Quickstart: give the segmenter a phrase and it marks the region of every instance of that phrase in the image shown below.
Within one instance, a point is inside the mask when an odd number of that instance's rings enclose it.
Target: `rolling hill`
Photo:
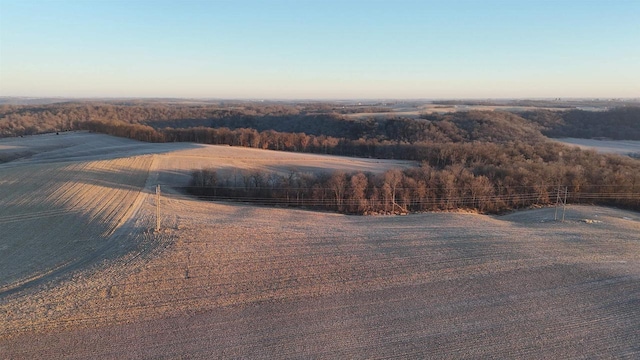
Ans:
[[[390,168],[417,166],[413,162],[339,157],[187,143],[150,144],[98,134],[66,133],[0,140],[0,156],[14,159],[0,166],[0,341],[3,358],[176,358],[188,354],[192,358],[481,358],[485,357],[550,358],[637,357],[640,353],[640,218],[636,212],[593,206],[568,206],[565,222],[555,222],[553,208],[530,209],[500,216],[454,213],[427,213],[404,216],[354,216],[220,202],[204,202],[184,195],[175,189],[188,183],[191,170],[208,167],[230,172],[256,169],[285,172],[293,168],[315,171],[334,169],[382,172]],[[162,231],[154,232],[156,204],[155,186],[162,183]]]

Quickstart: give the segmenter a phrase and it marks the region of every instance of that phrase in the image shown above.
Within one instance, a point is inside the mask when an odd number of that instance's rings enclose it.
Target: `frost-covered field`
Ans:
[[[324,168],[372,171],[413,164],[189,144],[147,144],[95,134],[77,133],[28,138],[26,142],[0,140],[0,154],[17,154],[16,147],[31,154],[0,166],[0,324],[0,352],[3,358],[404,358],[632,358],[640,356],[640,216],[636,213],[600,207],[569,206],[564,223],[553,221],[554,209],[529,210],[498,217],[468,214],[441,213],[367,217],[198,201],[171,191],[171,186],[183,186],[193,168],[214,167],[230,171],[257,168],[285,171],[297,166],[313,172]],[[155,233],[155,184],[164,184],[162,231]]]
[[[560,139],[553,139],[567,145],[576,146],[588,150],[594,150],[601,153],[608,153],[626,155],[632,155],[636,157],[640,157],[640,141],[628,140],[598,140],[590,139],[568,138],[562,138]]]

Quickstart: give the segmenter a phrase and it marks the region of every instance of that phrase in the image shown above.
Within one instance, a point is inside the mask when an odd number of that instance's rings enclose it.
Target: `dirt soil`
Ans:
[[[325,168],[384,170],[392,166],[414,166],[409,163],[296,154],[196,144],[147,144],[88,133],[62,133],[57,139],[50,135],[14,142],[0,140],[0,154],[31,152],[0,167],[0,358],[124,359],[129,358],[417,358],[640,358],[640,214],[603,207],[568,206],[565,222],[555,222],[553,208],[534,209],[498,216],[445,213],[416,214],[405,216],[356,216],[195,200],[172,190],[172,186],[183,186],[192,167],[215,167],[229,171],[260,168],[288,171],[292,166],[306,166],[309,172]],[[163,184],[161,231],[155,232],[155,184]]]

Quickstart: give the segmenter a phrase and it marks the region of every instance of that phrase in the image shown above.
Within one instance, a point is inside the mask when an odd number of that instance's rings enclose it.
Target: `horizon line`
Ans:
[[[327,97],[307,98],[278,98],[256,97],[191,97],[169,96],[90,96],[86,97],[76,96],[38,96],[16,95],[0,95],[0,99],[48,99],[71,100],[189,100],[212,101],[321,101],[444,101],[448,100],[463,101],[499,101],[530,100],[537,101],[541,100],[550,101],[600,100],[601,101],[639,101],[640,97],[593,96],[587,97],[567,97],[559,96],[537,97],[414,97],[408,97],[404,98],[398,97],[339,97],[331,98]]]

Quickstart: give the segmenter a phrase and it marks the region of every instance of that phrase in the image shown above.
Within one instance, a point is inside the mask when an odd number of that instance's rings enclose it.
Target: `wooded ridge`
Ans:
[[[379,176],[361,173],[311,174],[295,174],[285,179],[282,174],[247,174],[242,186],[223,181],[205,184],[197,176],[215,176],[208,172],[195,175],[193,186],[212,188],[189,190],[199,195],[265,199],[287,205],[314,206],[325,203],[328,209],[351,213],[421,211],[465,208],[494,213],[516,208],[554,203],[558,186],[566,186],[572,202],[612,205],[640,210],[640,161],[624,156],[598,154],[550,141],[545,135],[640,139],[640,108],[620,108],[602,112],[572,110],[559,112],[539,111],[518,114],[499,111],[475,111],[425,115],[418,119],[396,117],[355,119],[344,117],[331,104],[275,105],[235,104],[231,105],[103,104],[70,103],[38,106],[0,106],[0,133],[4,136],[21,136],[49,131],[87,130],[149,142],[167,142],[184,141],[208,144],[222,144],[276,150],[377,158],[414,160],[423,165],[414,169],[399,170]]]

